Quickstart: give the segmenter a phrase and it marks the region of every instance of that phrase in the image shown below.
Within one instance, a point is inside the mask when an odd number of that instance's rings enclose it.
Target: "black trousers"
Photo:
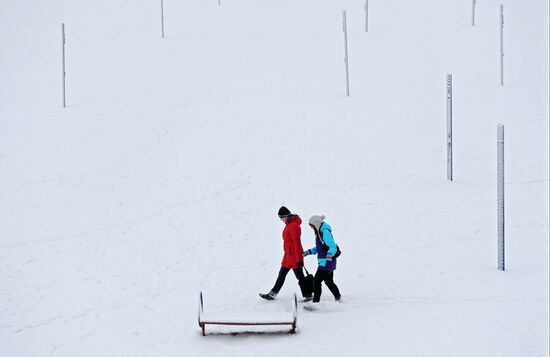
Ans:
[[[322,287],[321,287],[323,280],[326,285],[337,300],[340,299],[340,293],[338,288],[332,279],[334,275],[332,271],[326,271],[318,269],[314,277],[314,291],[313,302],[319,302],[322,292]]]
[[[273,288],[271,290],[276,293],[278,293],[282,287],[284,283],[286,277],[288,273],[291,269],[289,268],[281,267],[279,271],[278,277]],[[298,281],[300,281],[305,278],[302,267],[298,267],[300,268],[292,269]]]

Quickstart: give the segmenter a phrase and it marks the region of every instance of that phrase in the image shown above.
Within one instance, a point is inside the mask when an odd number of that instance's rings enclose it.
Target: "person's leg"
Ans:
[[[301,267],[293,269],[293,271],[295,275],[299,282],[303,280],[305,277],[303,272],[303,268]]]
[[[273,292],[277,294],[278,294],[284,283],[286,276],[290,270],[289,268],[281,267],[279,272],[277,280],[276,280],[275,284],[271,290]]]
[[[314,291],[313,302],[315,303],[320,301],[321,294],[322,292],[322,288],[321,286],[323,281],[329,272],[318,269],[314,277]]]
[[[334,283],[333,278],[334,275],[333,272],[330,272],[330,274],[328,274],[324,280],[326,285],[334,296],[337,301],[340,300],[341,295],[340,294],[339,290],[336,284]]]

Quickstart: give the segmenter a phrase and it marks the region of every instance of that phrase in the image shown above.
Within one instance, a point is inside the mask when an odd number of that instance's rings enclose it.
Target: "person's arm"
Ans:
[[[308,255],[317,254],[317,250],[316,246],[315,246],[311,248],[305,251],[304,250],[304,255]]]

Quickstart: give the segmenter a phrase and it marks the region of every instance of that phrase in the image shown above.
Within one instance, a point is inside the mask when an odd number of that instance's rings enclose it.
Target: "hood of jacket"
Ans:
[[[285,223],[287,225],[292,224],[296,224],[301,225],[302,223],[302,222],[301,218],[297,215],[290,215]]]
[[[332,229],[330,225],[328,223],[324,222],[323,222],[320,229],[320,232],[328,231],[329,232],[332,234]]]

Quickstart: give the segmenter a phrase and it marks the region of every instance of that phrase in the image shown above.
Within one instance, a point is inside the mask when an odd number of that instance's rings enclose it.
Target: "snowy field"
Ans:
[[[549,12],[547,0],[477,0],[475,28],[471,26],[471,0],[370,0],[368,34],[365,30],[364,0],[220,0],[164,0],[165,38],[161,38],[160,0],[151,0],[0,0],[0,357],[283,356],[475,356],[544,357],[549,355]],[[268,291],[274,283],[282,255],[281,224],[275,213],[283,203],[305,220],[314,214],[325,214],[343,251],[334,277],[344,297],[341,304],[334,303],[325,287],[320,312],[299,311],[298,334],[230,334],[234,329],[207,326],[208,336],[202,337],[197,323],[198,293],[203,290],[206,312],[250,317],[260,313],[290,315],[292,294],[300,289],[291,273],[276,302],[261,301],[257,293]],[[506,272],[497,271],[496,124],[504,123],[506,135]],[[446,180],[446,73],[453,73],[454,182]],[[499,86],[499,3],[505,10],[505,86]],[[61,106],[61,23],[66,23],[67,108]],[[347,10],[351,96],[346,97],[342,11]],[[314,237],[304,223],[302,241],[305,249],[314,245]],[[307,257],[307,268],[315,272],[315,258]]]

